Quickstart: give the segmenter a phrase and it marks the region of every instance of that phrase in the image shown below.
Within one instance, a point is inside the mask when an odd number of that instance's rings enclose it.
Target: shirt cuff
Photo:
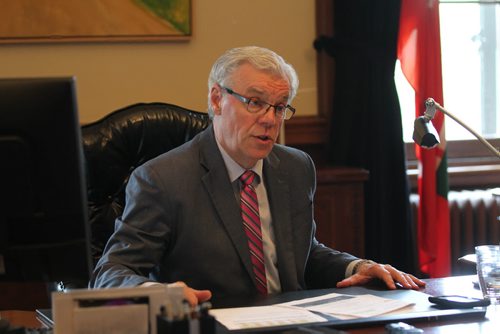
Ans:
[[[154,282],[148,281],[149,282],[145,282],[139,285],[141,287],[147,287],[154,286],[163,285],[163,284],[158,282]]]
[[[353,275],[354,274],[353,271],[356,266],[359,262],[364,261],[361,259],[356,259],[358,260],[351,261],[348,265],[345,272],[345,277],[347,278]]]

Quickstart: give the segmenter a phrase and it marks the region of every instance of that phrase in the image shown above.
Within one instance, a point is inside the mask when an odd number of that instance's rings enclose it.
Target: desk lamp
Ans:
[[[435,147],[440,143],[438,134],[431,121],[435,115],[437,109],[454,120],[472,134],[496,156],[500,159],[500,153],[498,149],[494,147],[484,138],[466,124],[444,108],[432,98],[428,98],[425,102],[426,109],[423,116],[416,118],[414,122],[414,126],[413,139],[415,143],[424,148],[431,149]],[[500,188],[497,188],[492,191],[495,196],[500,196]]]
[[[495,155],[500,158],[500,151],[494,147],[480,135],[459,119],[444,108],[432,98],[428,98],[425,102],[426,109],[424,115],[417,118],[414,123],[413,139],[415,143],[424,148],[431,149],[439,144],[439,136],[431,121],[434,117],[437,109],[454,120],[471,133]]]

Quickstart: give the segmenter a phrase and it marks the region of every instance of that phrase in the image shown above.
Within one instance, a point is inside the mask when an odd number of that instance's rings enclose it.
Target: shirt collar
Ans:
[[[237,180],[246,170],[246,169],[242,167],[230,157],[228,153],[224,150],[217,140],[216,141],[219,149],[221,153],[227,169],[231,183]],[[262,174],[263,166],[263,160],[261,159],[250,169],[258,175],[259,180],[263,180]]]

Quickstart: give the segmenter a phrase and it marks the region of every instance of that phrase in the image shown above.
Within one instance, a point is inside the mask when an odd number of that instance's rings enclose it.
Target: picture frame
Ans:
[[[181,41],[190,39],[192,30],[191,13],[191,0],[88,0],[84,1],[74,0],[15,0],[0,0],[0,44],[21,43],[97,42],[170,41]]]

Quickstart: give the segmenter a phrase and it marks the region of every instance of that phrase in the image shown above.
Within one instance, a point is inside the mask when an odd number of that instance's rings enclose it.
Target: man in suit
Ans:
[[[179,282],[185,286],[185,294],[192,305],[213,298],[215,299],[290,291],[312,288],[343,287],[365,283],[373,279],[380,279],[393,290],[396,282],[407,288],[417,289],[425,283],[388,265],[382,265],[325,247],[315,239],[313,200],[316,184],[314,163],[306,153],[276,143],[282,123],[293,115],[295,110],[290,104],[297,92],[298,80],[295,70],[273,51],[258,47],[244,47],[228,50],[214,63],[209,79],[208,109],[213,124],[189,142],[146,163],[134,171],[127,186],[126,206],[122,216],[117,219],[115,229],[95,270],[89,286],[94,287],[132,286]]]

